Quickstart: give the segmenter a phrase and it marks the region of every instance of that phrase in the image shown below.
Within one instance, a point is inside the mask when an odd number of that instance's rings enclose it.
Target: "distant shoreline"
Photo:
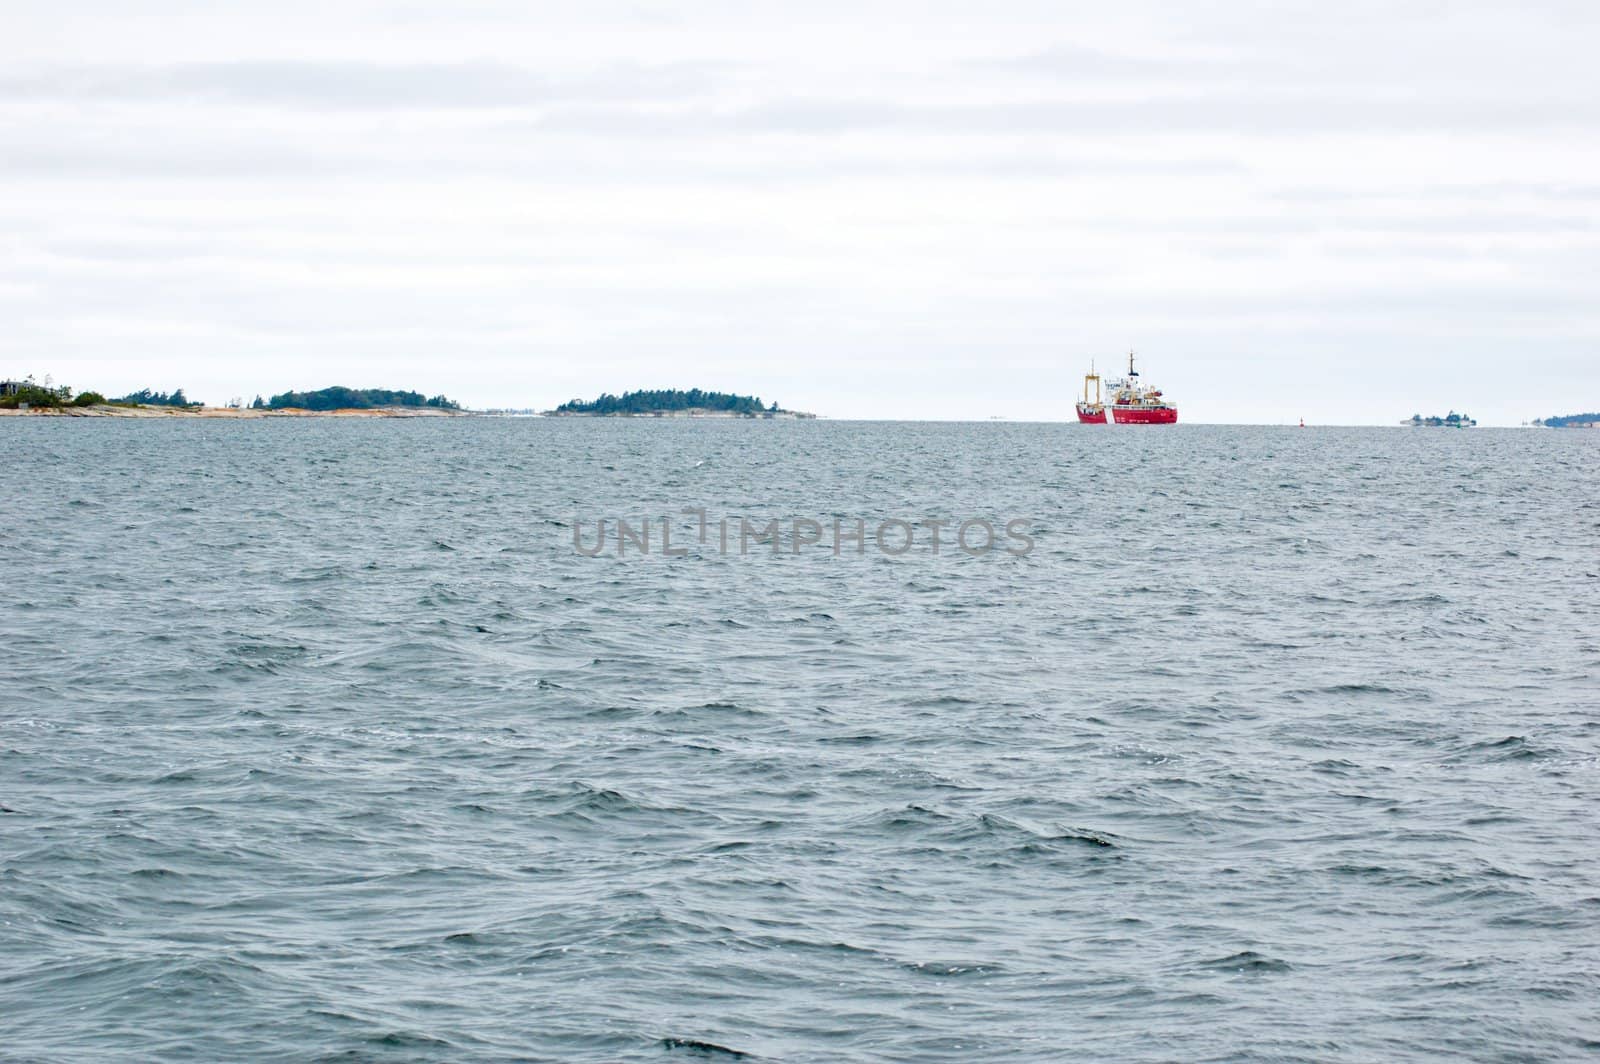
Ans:
[[[241,420],[269,418],[404,418],[508,417],[591,418],[759,420],[815,420],[819,415],[793,411],[746,413],[710,410],[684,410],[628,413],[544,412],[536,414],[512,414],[422,407],[345,408],[330,410],[313,410],[302,408],[275,408],[185,407],[92,405],[85,407],[37,407],[24,410],[0,408],[0,416],[90,418],[169,419],[173,418]]]
[[[621,411],[607,412],[567,411],[555,410],[544,412],[541,416],[556,418],[633,418],[640,419],[663,418],[770,420],[810,420],[818,418],[816,414],[788,410],[751,412],[689,408],[691,409],[626,412]]]
[[[161,407],[153,406],[126,407],[107,405],[95,405],[84,407],[43,407],[24,410],[0,408],[0,416],[91,418],[102,417],[146,419],[184,418],[197,419],[325,418],[332,417],[357,418],[444,418],[472,416],[468,411],[421,407],[345,408],[323,411],[300,408]]]

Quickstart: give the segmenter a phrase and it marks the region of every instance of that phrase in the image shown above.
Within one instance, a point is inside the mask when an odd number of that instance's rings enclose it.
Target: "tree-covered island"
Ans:
[[[170,393],[158,392],[147,388],[109,401],[113,404],[137,406],[157,406],[183,408],[204,406],[202,401],[187,399],[181,387]]]
[[[75,393],[71,386],[55,386],[48,376],[42,385],[30,374],[22,380],[0,380],[0,409],[21,410],[54,410],[103,406],[134,408],[141,406],[154,406],[180,408],[199,408],[203,403],[187,399],[181,387],[170,393],[154,391],[148,388],[109,400],[99,392],[91,390]]]
[[[733,417],[754,418],[811,418],[816,415],[785,410],[776,401],[765,405],[759,397],[695,389],[686,390],[672,389],[625,392],[620,396],[604,393],[594,400],[572,399],[549,413],[555,416]]]
[[[1600,413],[1580,413],[1571,415],[1534,419],[1533,424],[1537,426],[1562,428],[1567,427],[1581,427],[1585,428],[1600,427]]]
[[[355,389],[339,386],[304,392],[289,391],[272,396],[269,401],[258,396],[248,406],[238,397],[222,407],[211,407],[187,397],[181,387],[168,393],[147,388],[109,399],[97,391],[76,392],[68,386],[56,386],[48,376],[42,384],[30,375],[20,380],[0,378],[0,412],[51,414],[78,416],[158,416],[235,417],[334,415],[393,417],[464,414],[459,403],[440,394],[429,398],[418,392],[381,389]]]
[[[273,396],[264,402],[258,395],[251,405],[251,409],[300,409],[316,411],[327,411],[344,409],[419,408],[460,411],[460,404],[441,395],[429,397],[414,391],[395,391],[383,389],[356,389],[340,386],[334,386],[310,392],[290,391]]]

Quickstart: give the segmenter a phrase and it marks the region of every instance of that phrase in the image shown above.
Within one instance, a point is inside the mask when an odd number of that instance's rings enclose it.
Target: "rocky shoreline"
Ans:
[[[0,416],[51,417],[105,417],[158,419],[169,418],[234,419],[352,417],[360,418],[442,418],[472,416],[466,411],[410,407],[370,408],[352,408],[318,411],[295,408],[278,409],[211,407],[189,408],[173,407],[92,405],[85,407],[35,408],[24,410],[0,409]]]
[[[478,416],[509,416],[503,414],[421,407],[345,408],[324,411],[295,408],[166,407],[154,406],[129,407],[97,404],[89,406],[37,407],[24,410],[0,408],[0,416],[92,418],[183,419],[224,419],[243,420],[267,418],[443,418]],[[589,413],[562,411],[548,411],[534,416],[564,418],[590,418],[770,420],[810,420],[818,418],[815,414],[793,411],[764,412],[751,414],[716,410],[693,409],[687,410],[627,413]]]
[[[594,412],[553,410],[544,412],[542,416],[561,418],[623,418],[646,419],[659,418],[698,419],[761,420],[808,420],[817,418],[816,414],[794,411],[764,411],[757,413],[692,408],[683,410],[645,411],[631,412],[620,411],[600,413]]]

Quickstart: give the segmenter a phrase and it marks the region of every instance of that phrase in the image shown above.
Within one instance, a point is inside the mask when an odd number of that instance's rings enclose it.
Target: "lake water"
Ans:
[[[1221,427],[1109,430],[1066,425],[537,420],[158,422],[14,419],[0,422],[9,499],[0,517],[4,690],[0,718],[0,1056],[8,1060],[779,1060],[783,1061],[1571,1059],[1600,1052],[1600,432]],[[600,518],[656,521],[652,551],[587,555]],[[903,555],[879,549],[879,523],[949,519],[938,554],[921,527]],[[948,543],[959,521],[1000,529],[996,550],[969,554]],[[738,543],[737,518],[780,521],[779,547]],[[831,550],[832,520],[865,522],[865,546]],[[797,551],[783,537],[814,519],[824,538]],[[661,516],[675,522],[672,557],[660,554]]]

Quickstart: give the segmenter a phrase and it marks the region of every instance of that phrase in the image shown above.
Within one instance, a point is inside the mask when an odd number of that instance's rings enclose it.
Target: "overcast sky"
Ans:
[[[1133,347],[1188,421],[1379,423],[1456,408],[1497,424],[1600,407],[1600,4],[1585,2],[939,3],[443,2],[0,2],[0,377],[26,373],[104,392],[180,386],[208,402],[337,384],[439,391],[475,406],[547,407],[572,396],[673,385],[747,392],[832,416],[1065,419],[1091,357],[1107,368]]]

